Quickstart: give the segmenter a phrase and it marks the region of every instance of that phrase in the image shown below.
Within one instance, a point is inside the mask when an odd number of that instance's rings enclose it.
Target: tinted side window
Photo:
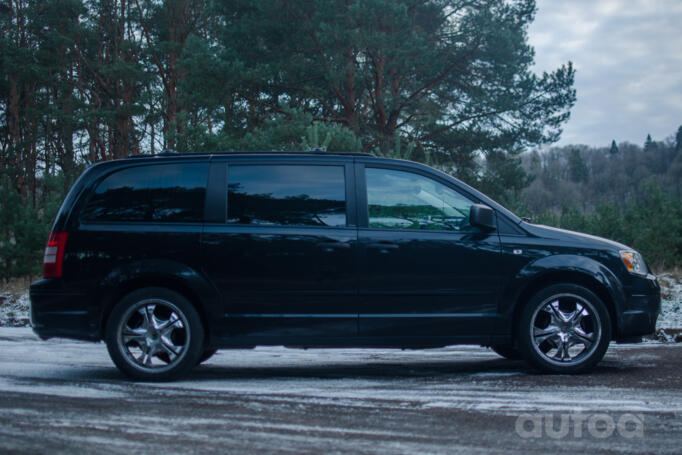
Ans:
[[[230,165],[228,171],[228,223],[241,224],[284,225],[303,225],[341,227],[346,225],[346,212],[344,168],[340,166],[290,165]]]
[[[366,176],[369,223],[370,228],[418,229],[435,230],[468,231],[476,230],[469,223],[469,212],[473,202],[450,188],[434,180],[414,173],[376,168],[366,168]]]
[[[188,164],[169,164],[145,165],[129,168],[113,173],[102,181],[91,196],[81,216],[84,220],[95,221],[142,221],[165,222],[199,222],[203,220],[203,209],[206,186],[208,163],[190,163]]]

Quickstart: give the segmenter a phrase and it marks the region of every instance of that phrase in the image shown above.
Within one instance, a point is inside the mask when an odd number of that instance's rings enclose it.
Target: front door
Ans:
[[[357,172],[358,180],[365,182],[365,192],[359,184],[360,227],[358,238],[360,253],[359,283],[360,309],[360,334],[368,336],[476,336],[489,331],[497,311],[497,298],[501,281],[501,272],[498,266],[500,250],[499,238],[495,232],[487,233],[469,224],[469,209],[476,201],[443,180],[410,169],[398,167],[372,167],[368,164],[366,168],[361,165]]]

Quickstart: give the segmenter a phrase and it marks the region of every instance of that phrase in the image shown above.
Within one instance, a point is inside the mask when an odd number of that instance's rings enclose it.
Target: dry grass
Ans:
[[[661,295],[663,299],[674,299],[679,290],[675,288],[680,286],[679,285],[682,281],[682,268],[676,268],[674,269],[660,272],[655,274],[659,277],[659,283],[661,287]]]
[[[653,270],[654,274],[658,276],[669,276],[674,279],[678,281],[682,281],[682,267],[677,266],[672,268],[660,269],[654,267]]]
[[[0,294],[7,293],[18,296],[27,292],[30,285],[32,281],[35,281],[36,277],[24,277],[20,278],[13,278],[6,282],[0,282]]]

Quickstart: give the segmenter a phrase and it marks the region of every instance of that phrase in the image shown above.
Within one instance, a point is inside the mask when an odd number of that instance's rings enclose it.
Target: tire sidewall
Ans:
[[[105,340],[109,354],[115,364],[124,374],[133,379],[143,381],[166,381],[173,380],[189,372],[197,363],[203,352],[204,330],[198,313],[193,305],[182,295],[169,289],[160,287],[146,287],[132,292],[121,299],[113,308],[107,320],[105,331]],[[146,371],[132,365],[120,348],[118,341],[118,329],[126,312],[140,301],[154,298],[166,300],[176,306],[183,314],[189,325],[190,338],[185,355],[178,363],[171,368],[158,372]]]
[[[517,326],[517,337],[519,350],[524,359],[532,366],[541,371],[550,373],[567,374],[581,373],[590,370],[600,362],[607,350],[611,340],[612,330],[611,319],[608,309],[601,299],[593,292],[582,286],[566,283],[553,285],[543,289],[534,295],[523,308]],[[588,301],[594,308],[601,323],[601,337],[594,351],[582,361],[576,364],[560,365],[547,361],[542,355],[537,352],[533,344],[530,327],[535,313],[539,306],[543,305],[546,300],[557,294],[574,294]]]

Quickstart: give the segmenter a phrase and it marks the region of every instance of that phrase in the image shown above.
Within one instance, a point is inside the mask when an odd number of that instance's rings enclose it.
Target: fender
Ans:
[[[625,305],[626,297],[622,283],[610,269],[602,263],[589,257],[570,254],[559,254],[539,258],[526,264],[510,281],[503,293],[501,313],[507,316],[511,316],[518,305],[522,303],[521,298],[525,292],[543,281],[554,282],[561,282],[561,274],[569,274],[576,278],[580,277],[599,284],[605,289],[611,301],[604,304],[613,303],[616,314],[621,314],[621,310]],[[570,282],[570,276],[565,280]]]
[[[165,259],[144,259],[120,266],[111,271],[97,286],[98,294],[93,301],[101,302],[100,327],[103,330],[106,319],[110,311],[122,296],[138,288],[148,286],[162,286],[167,287],[183,294],[189,294],[190,299],[196,306],[206,327],[206,334],[212,333],[214,322],[219,320],[221,301],[220,293],[202,274],[185,264],[176,261]]]

